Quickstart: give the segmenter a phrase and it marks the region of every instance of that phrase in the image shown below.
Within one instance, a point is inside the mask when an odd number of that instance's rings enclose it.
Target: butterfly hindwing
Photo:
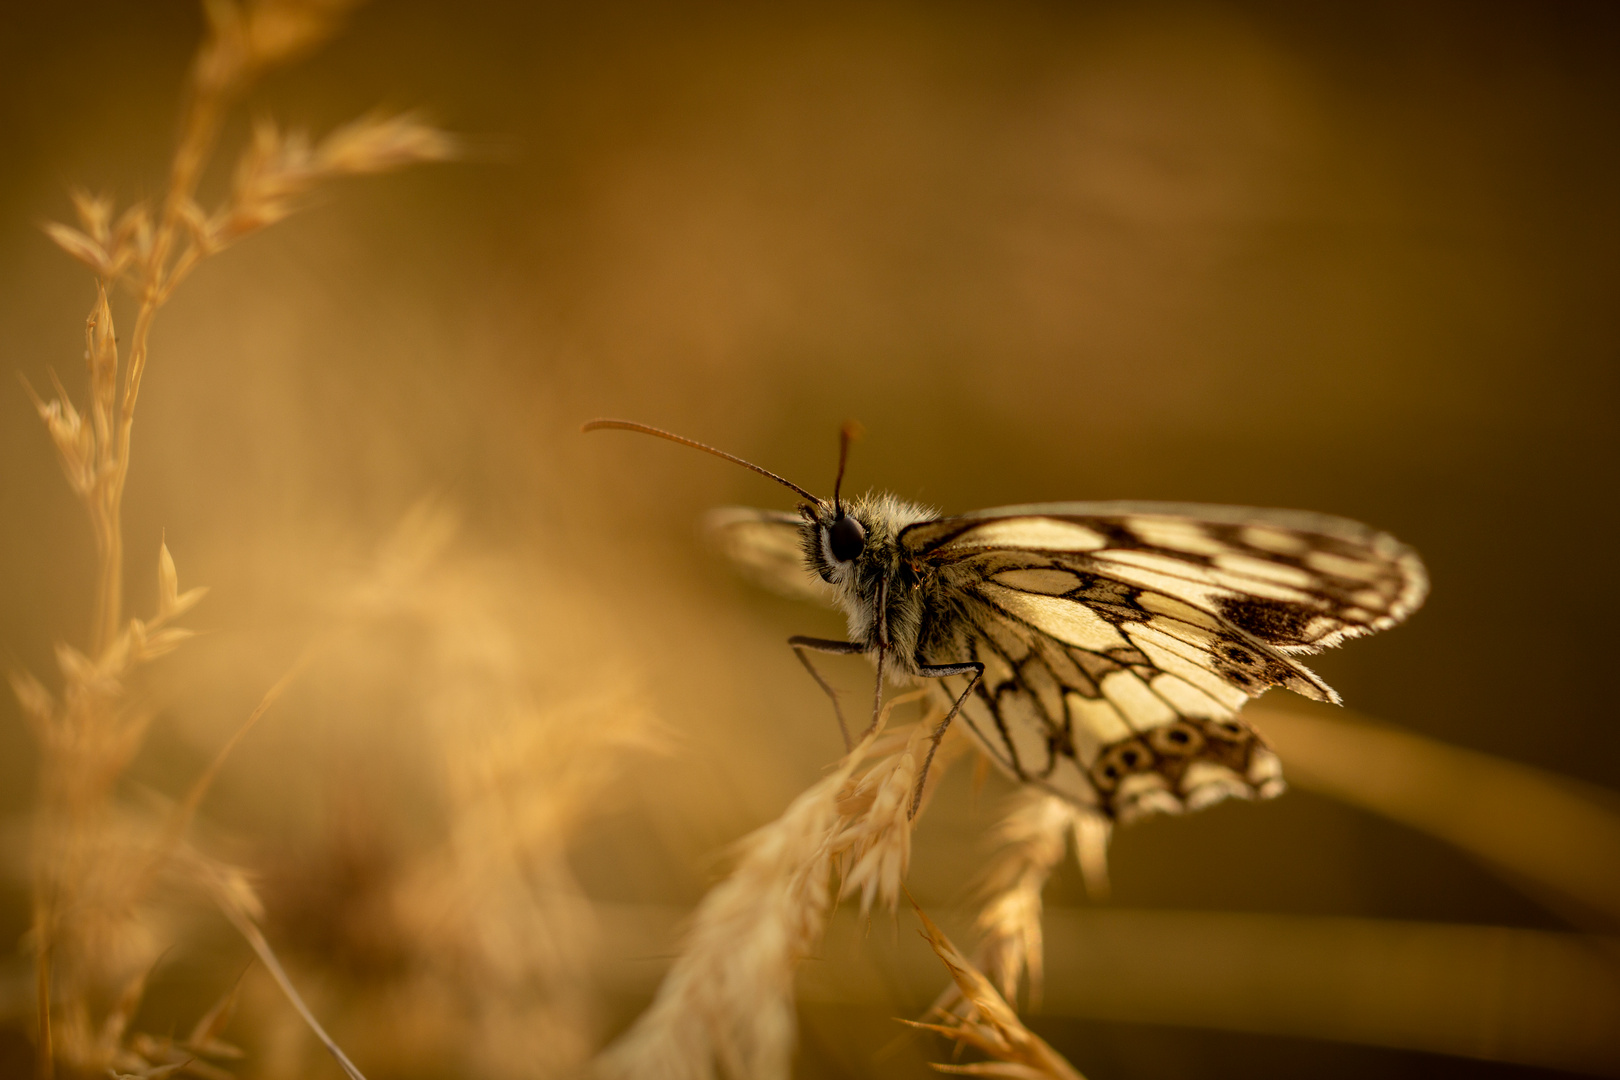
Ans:
[[[1272,796],[1283,789],[1276,759],[1235,714],[1248,695],[1210,672],[1206,663],[1173,660],[1141,648],[1142,624],[1120,623],[1115,644],[1106,647],[1093,627],[1084,646],[1072,644],[1072,629],[1061,625],[1062,639],[1047,630],[1049,610],[1021,608],[1004,587],[965,590],[982,598],[963,602],[945,635],[930,638],[929,658],[972,659],[984,665],[985,675],[963,704],[962,719],[993,759],[1010,775],[1121,819],[1203,806],[1228,796]],[[954,697],[967,687],[965,677],[945,679],[945,691]],[[1052,603],[1079,603],[1054,596]]]
[[[709,540],[734,562],[743,573],[757,584],[789,597],[833,604],[833,589],[807,566],[803,544],[804,520],[797,514],[726,506],[712,511],[705,516],[702,529]]]

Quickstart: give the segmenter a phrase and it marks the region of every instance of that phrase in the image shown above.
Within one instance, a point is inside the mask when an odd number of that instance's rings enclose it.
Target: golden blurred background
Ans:
[[[190,584],[213,589],[191,620],[205,635],[153,669],[151,733],[124,786],[131,801],[175,799],[312,639],[316,659],[231,758],[207,802],[199,841],[254,871],[269,909],[264,927],[344,1046],[371,1076],[554,1075],[521,1011],[492,1033],[397,989],[420,958],[390,896],[430,870],[491,761],[557,763],[490,718],[518,706],[595,735],[608,717],[647,716],[568,815],[566,916],[596,936],[556,946],[574,981],[512,975],[557,1021],[545,1037],[562,1067],[631,1022],[676,946],[678,921],[724,869],[726,845],[775,815],[840,752],[836,726],[782,639],[843,632],[838,617],[751,590],[703,547],[695,522],[715,504],[791,506],[784,492],[745,472],[651,440],[577,433],[590,416],[629,416],[720,445],[819,491],[831,486],[840,421],[863,421],[850,479],[953,511],[1026,501],[1132,498],[1298,507],[1367,520],[1417,547],[1433,572],[1433,597],[1411,623],[1316,664],[1354,710],[1414,733],[1553,774],[1597,811],[1620,812],[1620,730],[1613,703],[1620,236],[1620,17],[1609,3],[1208,3],[542,4],[400,0],[362,7],[330,47],[262,85],[224,134],[228,153],[260,112],[321,132],[377,105],[420,109],[469,140],[464,161],[348,185],[200,269],[159,320],[137,425],[125,521],[132,609],[146,611],[160,536]],[[1091,904],[1072,865],[1049,887],[1047,996],[1030,1023],[1091,1078],[1620,1075],[1618,916],[1518,878],[1424,832],[1298,786],[1285,797],[1117,831],[1108,904]],[[134,198],[160,190],[200,14],[183,2],[8,5],[0,24],[0,355],[33,386],[81,390],[88,279],[38,228],[68,215],[71,183]],[[0,393],[0,644],[10,665],[51,672],[54,641],[85,642],[91,603],[93,544],[24,389]],[[803,974],[797,1076],[922,1076],[949,1048],[901,1033],[890,1017],[919,1015],[945,981],[904,914],[840,922]],[[943,922],[964,905],[1008,785],[956,768],[919,827],[910,889]],[[202,914],[176,935],[139,1016],[147,1031],[187,1027],[250,963],[227,923]],[[35,748],[10,698],[0,705],[0,797],[13,869],[23,865]],[[293,1026],[242,1022],[243,1076],[340,1075]],[[20,945],[0,969],[0,1074],[27,1073],[28,959]],[[1552,860],[1620,879],[1615,848],[1502,807]],[[0,939],[20,943],[30,921],[27,881],[13,872],[0,893]],[[521,1047],[499,1062],[465,1049],[486,1037]],[[447,986],[472,963],[448,945],[441,974]],[[1445,1013],[1483,984],[1483,1005]]]

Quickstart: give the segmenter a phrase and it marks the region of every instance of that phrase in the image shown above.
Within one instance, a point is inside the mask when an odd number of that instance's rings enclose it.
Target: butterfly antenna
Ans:
[[[582,433],[605,429],[617,429],[637,432],[657,437],[706,452],[744,467],[771,479],[796,492],[812,503],[821,504],[821,499],[781,476],[739,457],[720,450],[712,446],[647,425],[619,419],[596,419],[584,423],[581,428]]]
[[[834,488],[834,498],[835,516],[842,516],[840,496],[841,483],[845,472],[849,448],[852,442],[859,438],[862,432],[857,421],[847,421],[841,427],[840,438],[839,463]]]

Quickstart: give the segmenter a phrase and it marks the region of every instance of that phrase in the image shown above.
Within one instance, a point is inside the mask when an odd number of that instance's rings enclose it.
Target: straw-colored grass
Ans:
[[[909,1022],[915,1027],[953,1038],[959,1048],[972,1047],[994,1059],[990,1062],[962,1064],[934,1064],[936,1071],[961,1075],[1004,1077],[1010,1080],[1084,1080],[1080,1073],[1061,1055],[1028,1029],[991,980],[960,952],[932,920],[918,908],[924,936],[950,974],[961,1003],[956,1012],[942,1011],[942,1023]]]
[[[328,626],[269,687],[192,782],[171,799],[133,794],[128,775],[154,724],[153,663],[187,644],[204,587],[184,587],[167,541],[141,576],[155,578],[155,606],[133,618],[126,603],[124,514],[136,415],[157,315],[204,261],[286,217],[331,180],[454,157],[455,140],[410,115],[364,116],[317,140],[264,118],[255,124],[216,205],[199,194],[226,118],[260,77],[317,47],[338,28],[345,0],[207,0],[207,33],[190,70],[176,149],[159,199],[121,206],[104,196],[73,192],[74,223],[47,225],[49,237],[95,276],[95,294],[85,326],[86,392],[29,389],[73,494],[85,505],[95,545],[93,607],[83,642],[58,645],[52,678],[14,669],[9,678],[38,744],[38,794],[29,837],[33,1022],[38,1076],[302,1077],[337,1064],[350,1076],[409,1072],[508,1078],[598,1074],[618,1080],[787,1080],[798,1040],[797,973],[846,899],[864,920],[901,902],[923,813],[909,813],[936,713],[890,728],[891,711],[921,694],[890,700],[873,731],[771,821],[735,844],[731,869],[690,914],[686,936],[651,1005],[605,1050],[599,909],[569,860],[584,827],[623,794],[627,760],[669,748],[630,664],[587,619],[599,596],[574,596],[538,631],[511,612],[524,564],[461,545],[453,514],[424,502],[332,604]],[[1551,1022],[1525,1008],[1513,1013],[1530,1050],[1492,1049],[1482,1006],[1430,1021],[1425,1043],[1385,1012],[1321,1025],[1339,984],[1285,956],[1286,970],[1242,971],[1219,949],[1191,947],[1217,936],[1258,953],[1275,940],[1339,963],[1344,986],[1419,983],[1397,961],[1423,954],[1455,966],[1491,935],[1432,925],[1288,924],[1277,917],[1048,912],[1043,895],[1072,849],[1092,900],[1107,897],[1109,822],[1031,788],[1015,792],[982,869],[972,911],[979,940],[962,952],[924,915],[924,933],[950,980],[924,1027],[990,1059],[935,1066],[953,1074],[1077,1080],[1080,1074],[1018,1019],[1017,1003],[1043,1000],[1046,939],[1081,940],[1074,926],[1111,928],[1120,942],[1160,941],[1112,968],[1086,1015],[1309,1035],[1553,1064]],[[1298,783],[1442,838],[1606,931],[1620,912],[1620,825],[1603,802],[1534,771],[1363,722],[1268,706],[1255,710]],[[242,856],[197,828],[224,761],[298,681],[353,682],[385,650],[387,676],[410,706],[389,717],[425,760],[432,823],[409,843],[385,806],[375,836],[327,830],[284,866]],[[250,971],[216,970],[220,999],[176,1032],[141,1030],[141,1010],[170,950],[185,951],[210,923],[230,926],[256,958]],[[1559,1000],[1578,1000],[1614,947],[1612,937],[1503,932],[1526,970],[1575,971]],[[543,684],[532,658],[561,656],[568,636],[590,637],[594,658]],[[955,731],[932,766],[921,809],[967,740]],[[1122,972],[1161,978],[1156,993],[1127,1001]],[[350,949],[376,963],[352,979],[329,954]],[[1050,999],[1079,963],[1055,949]],[[1340,938],[1353,931],[1370,961],[1358,969]],[[1200,984],[1189,991],[1164,974],[1196,970]],[[1246,1000],[1283,1017],[1265,1027]],[[1569,1060],[1605,1062],[1600,1045]],[[1232,994],[1244,976],[1266,993]]]
[[[1049,877],[1067,856],[1069,833],[1075,833],[1077,849],[1082,847],[1081,832],[1086,815],[1067,801],[1030,788],[1019,793],[999,827],[998,838],[1002,845],[988,862],[982,888],[984,900],[976,925],[982,936],[977,952],[979,966],[987,971],[1005,999],[1015,1000],[1021,980],[1027,975],[1031,1002],[1040,1000],[1043,974],[1042,893]]]
[[[220,1048],[217,1013],[181,1044],[133,1037],[128,1030],[149,972],[173,931],[154,891],[160,880],[175,879],[217,899],[251,938],[258,904],[244,874],[187,847],[184,828],[206,788],[206,779],[165,818],[127,806],[116,785],[144,741],[151,715],[137,688],[145,668],[190,636],[177,621],[202,599],[206,589],[179,590],[177,570],[166,543],[159,555],[157,609],[146,618],[124,616],[123,501],[131,465],[133,432],[154,320],[178,288],[205,259],[293,212],[298,197],[335,178],[451,157],[455,148],[447,136],[409,117],[367,117],[317,142],[263,122],[237,166],[231,191],[213,210],[198,203],[198,182],[211,159],[224,115],[260,74],[310,50],[332,33],[345,4],[271,0],[247,4],[219,0],[204,5],[208,31],[193,63],[178,139],[162,200],[118,209],[110,198],[74,192],[77,225],[50,224],[49,237],[95,275],[96,292],[85,330],[89,398],[82,411],[59,382],[52,398],[34,398],[69,484],[88,512],[98,558],[88,647],[57,646],[60,690],[53,693],[36,676],[14,671],[11,680],[39,743],[39,792],[31,854],[38,1075],[49,1078],[59,1064],[71,1073],[210,1074],[204,1058]],[[133,328],[122,341],[115,328],[112,297],[121,285],[134,296]]]
[[[929,717],[885,738],[887,722],[895,706],[923,696],[921,691],[898,696],[885,705],[874,727],[827,776],[803,793],[775,820],[739,842],[735,869],[698,905],[684,946],[647,1011],[596,1063],[600,1076],[700,1080],[717,1076],[777,1080],[788,1078],[795,1043],[794,974],[799,963],[817,947],[836,898],[859,893],[863,913],[879,901],[891,909],[897,904],[909,866],[913,816],[909,813],[920,764],[937,717]],[[939,754],[929,776],[929,791],[946,766]]]
[[[392,1060],[396,1070],[417,1055],[454,1063],[456,1072],[491,1078],[569,1075],[581,1068],[600,1044],[600,1022],[593,985],[598,933],[595,914],[568,861],[569,847],[581,826],[611,800],[629,753],[667,751],[667,741],[625,673],[623,658],[603,654],[595,667],[574,667],[567,681],[579,688],[534,687],[524,660],[537,651],[502,617],[500,597],[523,570],[503,563],[451,558],[455,524],[445,511],[420,506],[390,540],[376,573],[343,602],[373,626],[409,630],[412,680],[406,690],[420,702],[420,738],[438,769],[442,823],[437,841],[399,860],[376,902],[381,911],[361,912],[372,947],[398,957],[389,976],[355,989],[349,1010],[379,1014],[371,1024],[383,1040],[403,1038],[410,1049]],[[387,1047],[369,1046],[371,1054],[388,1062]],[[405,1033],[406,1017],[418,1018],[419,1030]]]
[[[863,917],[877,904],[891,911],[898,907],[910,863],[913,791],[937,713],[885,737],[885,726],[895,706],[929,695],[925,689],[897,696],[883,707],[876,727],[823,779],[803,793],[776,819],[739,843],[736,867],[699,904],[684,944],[647,1012],[596,1063],[603,1077],[707,1080],[716,1077],[787,1080],[795,1045],[794,974],[799,962],[816,949],[836,900],[858,894]],[[934,1011],[950,1025],[920,1025],[992,1054],[1003,1065],[936,1067],[976,1075],[1076,1078],[1080,1075],[1023,1026],[1008,1003],[1026,970],[1037,994],[1041,969],[1041,890],[1066,853],[1071,831],[1095,874],[1106,835],[1085,831],[1081,813],[1066,801],[1031,791],[1021,793],[998,833],[1002,846],[984,878],[980,954],[995,974],[994,982],[954,948],[924,915],[926,933],[954,980]],[[958,735],[934,761],[921,806],[963,744]]]

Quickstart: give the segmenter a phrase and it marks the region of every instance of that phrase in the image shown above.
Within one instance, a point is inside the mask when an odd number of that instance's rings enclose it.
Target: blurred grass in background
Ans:
[[[581,706],[652,710],[674,744],[671,754],[629,753],[569,822],[568,862],[588,903],[567,914],[604,943],[580,979],[603,993],[568,1032],[599,1043],[646,1004],[678,916],[717,874],[724,845],[777,812],[839,752],[836,726],[781,639],[842,631],[836,617],[749,591],[700,547],[694,520],[719,502],[786,505],[758,478],[662,446],[575,434],[589,415],[629,415],[708,440],[820,490],[830,483],[840,420],[864,420],[850,478],[952,510],[1051,499],[1163,498],[1301,507],[1365,519],[1419,548],[1435,592],[1410,625],[1322,658],[1317,667],[1356,709],[1416,733],[1571,778],[1582,801],[1614,809],[1620,764],[1613,700],[1617,347],[1619,23],[1611,5],[1229,3],[572,7],[472,2],[371,4],[328,50],[262,87],[249,106],[321,130],[376,104],[426,107],[446,126],[477,135],[471,162],[370,182],[211,262],[164,313],[145,387],[124,519],[135,610],[164,529],[186,580],[214,588],[191,621],[213,632],[164,663],[146,694],[160,713],[128,787],[178,796],[309,639],[359,612],[364,627],[330,648],[235,754],[205,808],[207,841],[261,873],[271,935],[350,1054],[376,1076],[523,1075],[544,1063],[519,1051],[526,1020],[433,995],[485,971],[499,945],[439,940],[421,885],[462,826],[502,717],[537,708],[563,733]],[[1089,1076],[1524,1075],[1531,1066],[1620,1074],[1620,1040],[1600,1022],[1616,998],[1615,915],[1370,812],[1298,788],[1282,800],[1149,823],[1115,835],[1112,909],[1053,914],[1043,1032]],[[89,281],[36,228],[67,213],[68,183],[139,197],[159,189],[199,15],[187,1],[11,7],[0,25],[0,339],[8,364],[41,387],[54,369],[78,392]],[[0,645],[18,664],[49,671],[52,642],[86,637],[94,549],[26,395],[0,393]],[[830,943],[806,975],[800,1075],[917,1075],[940,1048],[915,1039],[876,1059],[944,980],[903,918]],[[1005,783],[974,794],[959,768],[919,829],[911,889],[930,911],[962,905]],[[142,1026],[188,1026],[249,961],[222,921],[199,918],[153,979]],[[462,522],[426,575],[361,604],[380,546],[427,496]],[[240,1030],[250,1077],[330,1070],[250,979]],[[1602,841],[1525,810],[1509,786],[1497,811],[1599,886],[1620,874]],[[0,705],[0,812],[17,819],[31,806],[34,748],[10,699]],[[4,970],[0,1070],[25,1070],[29,980],[21,953]],[[1492,984],[1550,1003],[1539,1020],[1501,1001],[1424,1013]],[[5,941],[28,928],[26,883],[0,890]],[[1072,867],[1047,892],[1055,909],[1086,904]],[[1355,927],[1369,934],[1361,975],[1342,973]]]

